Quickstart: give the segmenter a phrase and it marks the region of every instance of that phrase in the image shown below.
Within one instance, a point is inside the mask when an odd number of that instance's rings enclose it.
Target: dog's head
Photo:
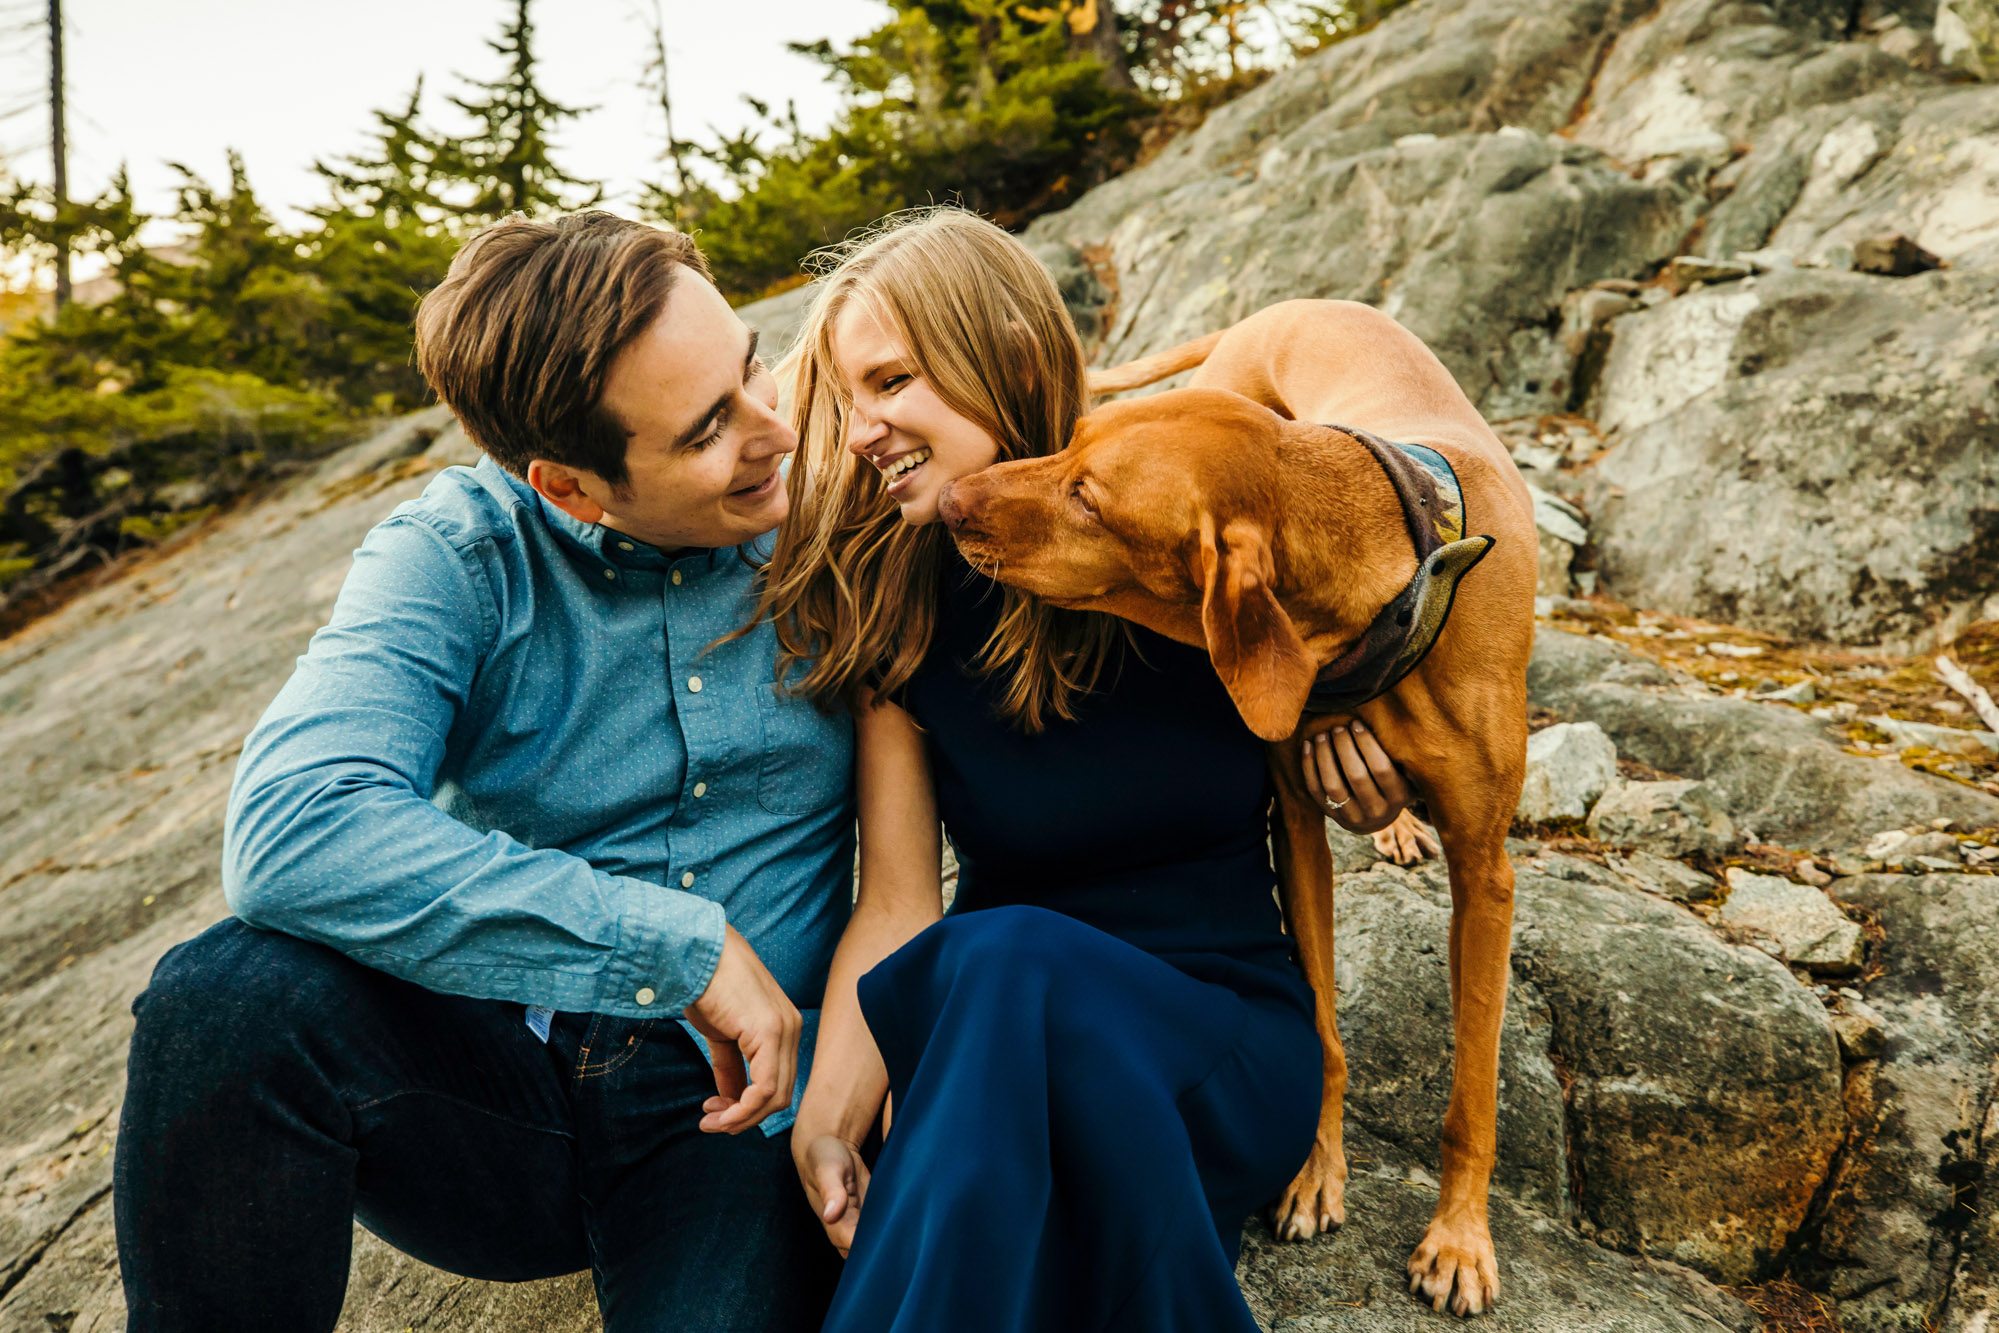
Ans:
[[[1276,595],[1283,482],[1278,447],[1286,421],[1244,397],[1219,389],[1182,389],[1106,406],[1080,419],[1068,448],[1054,455],[1001,464],[951,483],[939,497],[940,514],[967,560],[990,576],[1061,606],[1116,614],[1183,642],[1204,646],[1249,728],[1264,739],[1283,740],[1296,728],[1318,665]]]

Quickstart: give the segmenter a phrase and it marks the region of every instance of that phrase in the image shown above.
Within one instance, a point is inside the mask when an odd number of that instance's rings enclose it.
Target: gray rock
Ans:
[[[1856,271],[1899,277],[1910,276],[1940,267],[1942,261],[1907,236],[1898,233],[1862,238],[1853,245],[1853,265]]]
[[[807,309],[818,290],[817,283],[807,283],[772,297],[738,307],[735,314],[760,334],[760,353],[773,362],[787,350],[800,331]]]
[[[1999,399],[1999,264],[1890,283],[1860,275],[1797,270],[1699,293],[1620,320],[1599,388],[1601,421],[1613,429],[1612,448],[1591,468],[1583,487],[1604,588],[1626,602],[1807,638],[1913,645],[1930,642],[1942,626],[1999,613],[1989,571],[1999,564],[1999,530],[1979,516],[1999,507],[1999,458],[1987,446]]]
[[[1603,153],[1554,137],[1586,91],[1591,64],[1616,30],[1645,12],[1639,0],[1575,0],[1556,6],[1501,0],[1478,6],[1418,4],[1397,12],[1372,31],[1281,72],[1147,164],[1032,225],[1027,239],[1103,256],[1104,289],[1116,293],[1100,362],[1115,363],[1200,335],[1281,299],[1317,295],[1375,302],[1426,340],[1479,404],[1494,416],[1565,409],[1572,361],[1560,338],[1562,300],[1595,280],[1638,274],[1676,254],[1700,200],[1690,176],[1669,172],[1637,181]]]
[[[1727,944],[1688,910],[1627,888],[1613,873],[1575,858],[1547,855],[1517,874],[1515,972],[1531,981],[1553,1015],[1555,1061],[1569,1079],[1569,1111],[1581,1220],[1602,1244],[1675,1260],[1726,1283],[1744,1283],[1766,1276],[1800,1223],[1844,1131],[1837,1043],[1822,1006],[1781,963],[1755,949]]]
[[[1968,828],[1999,826],[1999,800],[1957,783],[1908,770],[1893,758],[1871,759],[1845,753],[1820,722],[1794,709],[1678,691],[1669,674],[1618,645],[1543,627],[1538,632],[1528,678],[1530,704],[1570,721],[1597,721],[1623,755],[1662,771],[1705,780],[1719,792],[1738,829],[1753,830],[1761,839],[1813,850],[1849,849],[1864,831],[1951,819]]]
[[[1993,1179],[1995,1059],[1999,1052],[1999,932],[1999,877],[1867,875],[1839,880],[1829,890],[1835,900],[1871,912],[1883,927],[1882,975],[1867,984],[1867,1003],[1882,1017],[1885,1041],[1878,1059],[1855,1068],[1847,1099],[1856,1118],[1857,1148],[1842,1154],[1830,1185],[1809,1275],[1837,1300],[1842,1327],[1860,1333],[1933,1327],[1963,1330],[1984,1328],[1999,1301],[1999,1235],[1979,1194],[1979,1181]]]
[[[1851,1063],[1872,1059],[1882,1054],[1886,1044],[1886,1020],[1880,1012],[1861,1000],[1849,999],[1842,1001],[1840,1008],[1830,1016],[1843,1058]]]
[[[1714,787],[1696,779],[1658,782],[1624,781],[1611,786],[1590,812],[1587,825],[1590,837],[1619,846],[1640,847],[1665,857],[1720,855],[1733,847],[1740,839]]]
[[[1348,1188],[1348,1223],[1337,1232],[1303,1244],[1278,1243],[1260,1221],[1246,1228],[1238,1274],[1258,1321],[1276,1333],[1432,1333],[1448,1324],[1408,1293],[1404,1265],[1435,1204],[1435,1181],[1426,1171],[1404,1164],[1389,1145],[1374,1143],[1357,1130],[1348,1136],[1349,1153],[1356,1161]],[[1762,1323],[1739,1299],[1675,1263],[1618,1254],[1582,1239],[1572,1227],[1496,1195],[1489,1210],[1501,1281],[1500,1303],[1476,1325],[1500,1333],[1714,1333],[1718,1330],[1755,1333]]]
[[[1534,822],[1585,818],[1594,802],[1617,777],[1616,750],[1601,728],[1588,722],[1575,724],[1557,724],[1530,735],[1527,748],[1527,765],[1517,817]]]
[[[1841,1132],[1838,1053],[1823,1008],[1779,962],[1754,949],[1726,944],[1686,910],[1631,889],[1611,871],[1570,856],[1545,855],[1517,866],[1514,979],[1502,1036],[1498,1192],[1557,1218],[1572,1215],[1603,1245],[1674,1259],[1722,1280],[1742,1283],[1763,1272],[1798,1225]],[[1386,867],[1340,880],[1339,1021],[1349,1060],[1348,1125],[1389,1148],[1395,1160],[1437,1173],[1436,1145],[1448,1091],[1451,1040],[1447,952],[1449,889],[1440,866],[1411,873]]]
[[[1856,972],[1865,956],[1865,938],[1860,926],[1841,912],[1820,890],[1780,877],[1731,868],[1727,871],[1728,895],[1715,915],[1718,921],[1776,957],[1829,975]]]
[[[1609,854],[1605,863],[1621,877],[1637,888],[1679,902],[1707,902],[1718,896],[1721,886],[1714,878],[1679,861],[1665,858],[1643,850],[1635,850],[1625,854]]]

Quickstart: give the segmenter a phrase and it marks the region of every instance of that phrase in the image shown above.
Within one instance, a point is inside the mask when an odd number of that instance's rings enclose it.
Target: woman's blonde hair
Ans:
[[[848,304],[860,301],[895,335],[942,402],[996,439],[1001,461],[1049,454],[1066,446],[1077,418],[1089,407],[1084,358],[1073,324],[1047,270],[1003,229],[961,208],[935,207],[892,215],[866,234],[814,257],[824,279],[791,351],[778,368],[802,448],[789,476],[794,509],[780,534],[758,609],[777,628],[780,680],[823,705],[853,702],[863,689],[893,699],[923,661],[935,631],[938,582],[949,539],[941,525],[905,526],[878,473],[844,449],[850,397],[833,357],[833,328]],[[1000,620],[974,667],[1005,682],[998,709],[1005,719],[1030,732],[1040,730],[1050,714],[1071,719],[1076,695],[1090,691],[1125,634],[1121,623],[1105,615],[1062,610],[1004,586]]]

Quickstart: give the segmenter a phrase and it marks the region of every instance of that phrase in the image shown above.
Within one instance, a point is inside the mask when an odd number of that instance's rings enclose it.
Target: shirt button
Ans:
[[[617,576],[615,570],[606,567],[603,571],[604,577],[614,581]]]
[[[693,789],[693,795],[697,798],[704,797],[706,792],[707,788],[705,783],[696,783]]]
[[[650,1006],[656,998],[656,992],[650,987],[640,989],[634,997],[637,1004],[641,1006]]]
[[[689,871],[682,874],[681,883],[684,888],[691,888],[695,882],[695,876],[693,872]]]
[[[671,581],[676,587],[682,583],[682,572],[676,569],[671,574]]]
[[[621,541],[616,544],[621,551],[630,552],[634,550],[633,544],[625,541]]]
[[[700,692],[702,688],[702,679],[697,676],[689,678],[688,689],[692,692]]]

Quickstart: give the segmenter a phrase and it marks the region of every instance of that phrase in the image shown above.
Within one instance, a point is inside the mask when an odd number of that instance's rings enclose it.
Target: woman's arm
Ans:
[[[794,1157],[807,1193],[843,1256],[850,1245],[868,1180],[858,1151],[884,1101],[889,1086],[885,1067],[857,1001],[857,979],[942,915],[940,830],[931,776],[921,735],[909,713],[894,704],[863,698],[856,721],[856,772],[860,857],[859,897],[831,964],[811,1075],[792,1134]]]

